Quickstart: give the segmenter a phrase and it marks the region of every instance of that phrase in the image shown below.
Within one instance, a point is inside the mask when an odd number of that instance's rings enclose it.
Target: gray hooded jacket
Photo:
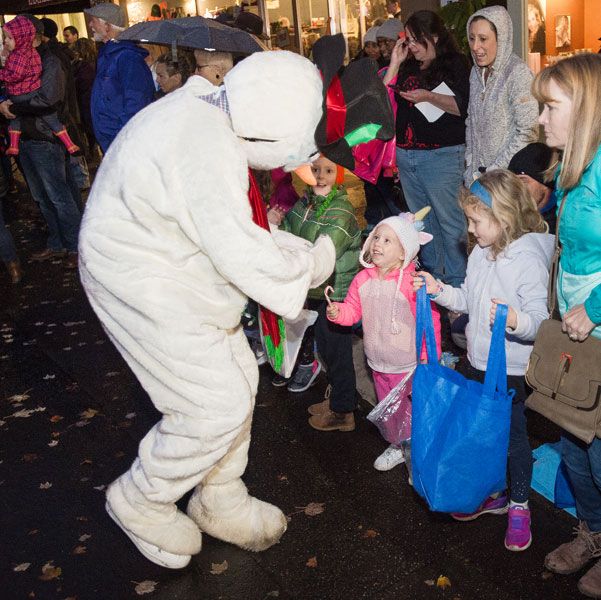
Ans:
[[[507,167],[514,154],[529,143],[538,141],[538,104],[530,90],[533,74],[522,60],[512,52],[513,29],[511,19],[507,11],[499,6],[490,6],[477,11],[470,18],[467,25],[468,35],[471,22],[476,16],[482,16],[494,24],[497,31],[497,54],[487,81],[484,81],[484,70],[474,65],[470,75],[470,94],[466,133],[466,169],[463,182],[468,186],[481,175],[478,167],[484,167],[488,170]]]

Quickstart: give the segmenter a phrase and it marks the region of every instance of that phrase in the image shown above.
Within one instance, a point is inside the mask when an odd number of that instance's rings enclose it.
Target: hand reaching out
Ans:
[[[506,327],[512,330],[515,330],[517,326],[517,313],[512,307],[508,306],[508,310],[506,323]],[[493,298],[489,315],[490,317],[490,324],[493,325],[495,318],[498,304],[506,304],[506,302],[502,300],[497,298]]]
[[[276,226],[280,225],[284,217],[284,210],[277,206],[273,206],[275,207],[270,208],[267,214],[268,221]]]
[[[441,287],[437,280],[430,274],[424,271],[418,271],[413,274],[414,279],[413,282],[413,289],[417,292],[424,284],[424,280],[425,278],[426,292],[429,294],[437,294],[441,292]]]

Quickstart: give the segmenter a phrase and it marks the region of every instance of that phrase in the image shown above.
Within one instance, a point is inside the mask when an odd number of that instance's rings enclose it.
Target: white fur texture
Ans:
[[[107,333],[163,416],[140,443],[139,453],[130,470],[108,488],[107,501],[122,526],[144,540],[174,554],[194,554],[200,550],[201,538],[196,524],[177,509],[175,502],[193,487],[206,484],[206,492],[200,491],[204,516],[199,518],[215,535],[250,548],[259,549],[282,534],[285,528],[280,510],[249,498],[238,482],[246,464],[250,426],[258,380],[256,360],[238,323],[248,296],[282,316],[293,317],[299,314],[311,282],[334,270],[334,259],[326,252],[303,245],[279,247],[269,232],[254,224],[248,199],[248,166],[246,154],[227,114],[198,98],[216,89],[203,78],[194,76],[183,87],[143,110],[124,127],[103,159],[88,201],[79,236],[80,277],[92,306]],[[303,137],[317,120],[317,71],[304,59],[292,60],[293,79],[313,90],[311,103],[300,110],[293,104],[280,111],[277,103],[293,101],[287,94],[273,98],[264,90],[261,102],[247,103],[254,90],[237,88],[229,94],[235,108],[244,105],[246,119],[267,122],[275,115],[292,114],[298,128],[286,129],[290,145],[282,144],[272,166],[285,164],[307,141]],[[215,498],[245,511],[252,525],[248,530],[214,506]],[[280,135],[281,117],[260,134],[270,138]],[[261,80],[268,83],[280,76],[263,70]],[[232,523],[241,528],[238,541],[228,533]]]
[[[272,169],[281,165],[289,171],[309,161],[316,155],[317,150],[314,139],[315,130],[322,114],[323,88],[321,78],[317,69],[310,61],[296,54],[286,51],[255,53],[240,63],[226,75],[224,81],[229,103],[233,130],[239,137],[270,141],[241,141],[250,166],[261,169]]]

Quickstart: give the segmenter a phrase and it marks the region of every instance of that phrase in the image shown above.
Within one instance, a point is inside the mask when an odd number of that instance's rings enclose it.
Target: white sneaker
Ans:
[[[403,449],[391,444],[374,462],[374,468],[379,471],[386,471],[390,470],[399,464],[405,462],[405,458]]]
[[[130,530],[126,528],[112,510],[108,502],[106,502],[105,507],[107,512],[114,522],[118,525],[134,544],[137,548],[147,559],[156,564],[165,568],[178,569],[186,567],[191,562],[191,555],[180,555],[171,553],[161,549],[157,546],[143,540],[136,535]]]

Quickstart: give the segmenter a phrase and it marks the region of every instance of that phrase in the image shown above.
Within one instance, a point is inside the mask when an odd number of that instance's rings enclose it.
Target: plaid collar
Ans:
[[[227,114],[230,115],[230,110],[229,103],[227,98],[226,91],[224,86],[220,86],[218,90],[210,94],[206,95],[201,95],[197,97],[208,103],[217,107]]]

